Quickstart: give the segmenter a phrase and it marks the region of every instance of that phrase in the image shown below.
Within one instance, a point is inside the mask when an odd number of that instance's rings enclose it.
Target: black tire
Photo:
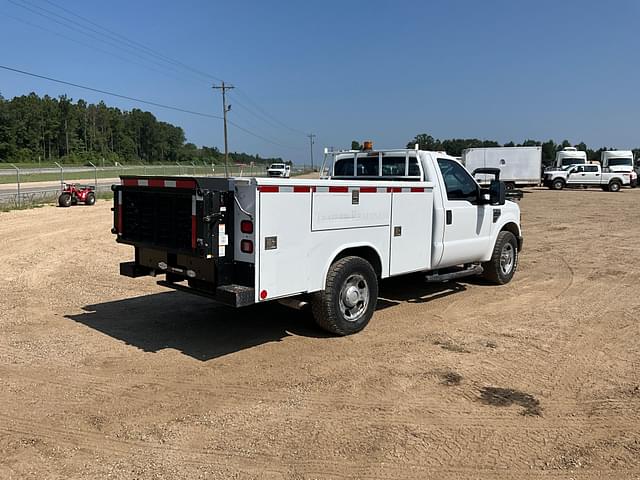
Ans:
[[[95,204],[96,202],[96,198],[94,193],[88,193],[85,199],[85,204],[90,206]]]
[[[621,188],[621,184],[620,182],[616,180],[612,180],[609,184],[608,189],[608,191],[613,192],[619,192]]]
[[[72,202],[71,195],[67,193],[62,193],[59,197],[58,199],[58,203],[60,207],[70,207]]]
[[[370,263],[360,257],[354,256],[347,256],[333,263],[328,272],[325,289],[313,295],[311,303],[313,316],[317,324],[326,331],[342,336],[357,333],[366,327],[374,313],[378,295],[378,281],[374,270]],[[366,291],[366,300],[364,297]]]
[[[561,190],[564,188],[565,184],[564,180],[560,179],[555,179],[557,180],[553,180],[552,185],[552,189],[557,190]]]
[[[493,251],[492,256],[490,261],[483,263],[484,272],[482,276],[493,283],[503,285],[509,283],[513,277],[517,268],[519,256],[517,241],[516,237],[510,231],[501,231],[498,235]],[[510,255],[511,259],[510,264],[503,255]]]
[[[513,182],[506,182],[505,185],[505,189],[508,191],[513,191],[516,187],[515,183]]]

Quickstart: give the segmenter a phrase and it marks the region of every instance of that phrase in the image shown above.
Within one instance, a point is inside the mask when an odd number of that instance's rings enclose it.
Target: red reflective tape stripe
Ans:
[[[191,180],[176,180],[176,188],[185,188],[194,189],[196,186],[195,181]]]
[[[391,192],[398,193],[402,191],[401,187],[387,187],[387,193],[393,193]]]
[[[329,192],[332,193],[348,193],[349,189],[347,186],[330,186],[329,188]]]
[[[377,191],[377,187],[361,187],[360,190],[361,193],[376,193]]]
[[[137,179],[123,179],[122,181],[122,185],[127,186],[137,186],[138,182]]]
[[[123,210],[121,202],[117,208],[117,229],[118,233],[122,234],[123,232],[123,218],[122,214]]]
[[[411,187],[411,192],[424,192],[424,187]]]
[[[311,191],[312,191],[312,187],[308,186],[294,186],[294,190],[292,190],[296,193],[307,193]]]
[[[275,193],[279,192],[279,186],[267,185],[262,185],[258,187],[259,191],[265,193]]]
[[[196,238],[197,234],[196,227],[196,216],[192,214],[191,221],[191,243],[192,249],[196,250],[195,249],[196,247]]]
[[[148,186],[151,187],[164,187],[164,179],[148,179]]]

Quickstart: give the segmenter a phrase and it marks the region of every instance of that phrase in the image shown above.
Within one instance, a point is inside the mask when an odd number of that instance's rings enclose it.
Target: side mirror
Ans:
[[[506,200],[506,187],[504,182],[497,180],[493,180],[490,185],[489,190],[489,196],[490,204],[495,205],[504,205]]]

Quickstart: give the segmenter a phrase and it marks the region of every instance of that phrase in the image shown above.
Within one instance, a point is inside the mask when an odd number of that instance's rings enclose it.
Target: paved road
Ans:
[[[61,185],[59,181],[48,181],[44,182],[33,182],[21,184],[21,193],[30,193],[59,190]],[[17,186],[14,182],[13,184],[0,184],[0,195],[13,195],[17,193]],[[98,179],[98,185],[99,189],[103,189],[115,183],[119,183],[119,178],[111,178],[107,179]],[[74,180],[69,182],[76,183],[94,185],[94,179],[85,179],[83,180]]]
[[[45,168],[20,168],[21,175],[25,175],[47,173],[51,173],[55,174],[60,172],[60,168],[52,168],[49,167]],[[94,169],[91,167],[86,167],[80,166],[78,167],[64,167],[64,173],[90,172],[93,173]],[[0,176],[16,176],[16,171],[12,168],[2,167],[0,170]],[[118,167],[106,167],[104,168],[100,168],[101,171],[111,171],[118,172],[122,169]],[[142,168],[140,167],[131,167],[134,168]]]

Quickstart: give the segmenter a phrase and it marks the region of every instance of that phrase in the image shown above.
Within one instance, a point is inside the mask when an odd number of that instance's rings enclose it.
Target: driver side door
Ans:
[[[451,159],[439,158],[437,162],[446,189],[442,192],[445,211],[445,222],[443,238],[443,254],[437,267],[441,268],[479,260],[484,256],[490,247],[493,209],[499,207],[486,204],[480,204],[480,191],[477,183],[461,164]]]

